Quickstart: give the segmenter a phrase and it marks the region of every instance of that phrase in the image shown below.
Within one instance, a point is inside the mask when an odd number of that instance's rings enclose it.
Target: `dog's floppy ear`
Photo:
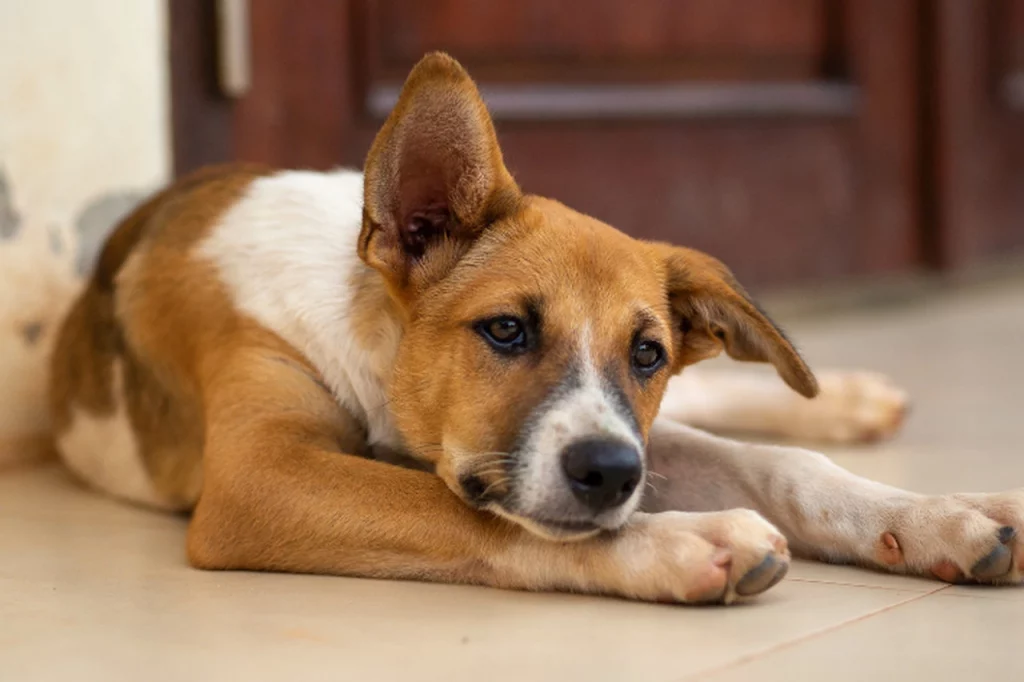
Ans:
[[[733,359],[744,361],[768,362],[774,365],[781,378],[793,389],[806,397],[814,397],[818,392],[817,381],[801,356],[784,334],[752,300],[726,267],[715,258],[691,249],[656,245],[666,267],[668,296],[675,324],[676,369],[716,355],[724,348]]]
[[[444,53],[429,53],[412,70],[393,110],[376,137],[365,164],[363,224],[359,242],[359,254],[366,263],[381,272],[393,287],[402,290],[441,277],[488,225],[515,210],[521,194],[504,165],[493,124],[474,83],[460,64]]]

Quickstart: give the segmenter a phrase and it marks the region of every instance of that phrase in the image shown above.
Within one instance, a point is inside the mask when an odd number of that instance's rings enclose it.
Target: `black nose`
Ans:
[[[565,448],[562,457],[563,468],[575,496],[596,513],[622,504],[633,493],[642,475],[643,467],[640,455],[634,447],[618,440],[604,439],[588,439],[578,441]]]

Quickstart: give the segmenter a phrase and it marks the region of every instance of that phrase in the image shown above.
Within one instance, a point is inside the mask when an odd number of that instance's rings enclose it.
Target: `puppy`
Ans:
[[[857,478],[814,452],[730,441],[680,424],[690,413],[705,426],[864,439],[896,427],[904,398],[878,381],[841,376],[822,407],[800,407],[757,380],[706,381],[684,389],[669,378],[722,350],[735,359],[771,363],[790,390],[810,399],[820,385],[798,353],[719,261],[694,250],[636,240],[550,199],[524,194],[504,166],[491,119],[469,75],[446,54],[430,54],[415,67],[369,154],[364,172],[281,172],[243,166],[204,169],[155,196],[121,224],[106,243],[92,279],[64,322],[52,364],[52,406],[62,458],[83,480],[108,494],[149,507],[193,511],[187,537],[187,558],[196,567],[321,573],[607,594],[639,599],[691,603],[726,602],[763,592],[784,577],[791,553],[946,579],[1019,584],[1024,564],[1024,489],[1002,494],[923,496]],[[868,395],[868,417],[835,410],[851,390]]]

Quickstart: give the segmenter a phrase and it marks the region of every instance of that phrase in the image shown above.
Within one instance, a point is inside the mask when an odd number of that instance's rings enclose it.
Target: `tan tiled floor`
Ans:
[[[48,468],[0,476],[0,679],[5,680],[381,680],[759,680],[1011,680],[1024,678],[1024,589],[971,589],[838,567],[798,563],[790,578],[756,602],[732,608],[681,608],[575,596],[514,593],[484,589],[322,577],[198,572],[185,567],[182,554],[183,520],[125,508],[78,489],[58,468]],[[871,367],[889,373],[910,389],[917,402],[914,416],[900,440],[879,448],[833,452],[840,464],[877,479],[926,491],[987,490],[1024,485],[1024,285],[1005,286],[929,297],[910,304],[790,324],[815,366]]]

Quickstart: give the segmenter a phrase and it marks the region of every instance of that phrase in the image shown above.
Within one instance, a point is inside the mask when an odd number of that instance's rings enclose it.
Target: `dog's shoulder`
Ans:
[[[198,256],[213,265],[235,308],[284,339],[313,365],[336,398],[349,412],[366,423],[371,441],[397,446],[397,438],[385,410],[377,409],[386,403],[386,382],[401,334],[400,323],[378,275],[360,260],[357,247],[362,221],[363,175],[355,170],[338,170],[330,172],[286,171],[255,179],[236,203],[227,209],[195,249]]]
[[[273,327],[283,308],[312,304],[312,300],[301,301],[303,296],[321,292],[326,300],[334,300],[347,292],[338,290],[339,274],[343,283],[359,265],[356,243],[361,223],[362,203],[362,174],[351,171],[321,173],[306,171],[285,171],[253,180],[236,202],[221,215],[198,245],[197,253],[215,266],[239,308]]]

